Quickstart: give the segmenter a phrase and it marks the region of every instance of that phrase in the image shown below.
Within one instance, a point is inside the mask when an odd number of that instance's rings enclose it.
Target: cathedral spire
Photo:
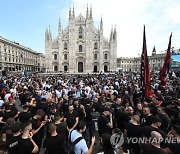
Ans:
[[[52,37],[50,29],[50,24],[49,26],[49,41],[52,41]]]
[[[61,31],[61,20],[59,16],[59,23],[58,32],[60,35]]]
[[[103,30],[103,25],[102,16],[101,14],[101,19],[100,26],[100,30]]]
[[[116,32],[116,24],[115,26],[113,35],[113,39],[116,40],[117,33]]]
[[[92,6],[91,4],[90,11],[90,19],[92,19]]]
[[[69,10],[69,19],[71,19],[71,7]]]
[[[46,25],[46,30],[45,35],[48,35],[48,27]]]
[[[110,38],[110,42],[112,40],[113,36],[113,25],[111,28]]]
[[[74,3],[73,5],[73,18],[75,18],[75,14],[74,7]]]
[[[156,52],[155,45],[152,52],[152,55],[156,55]]]
[[[89,16],[88,5],[87,3],[87,9],[86,14],[86,18],[87,20]]]
[[[49,36],[48,27],[46,26],[45,39],[45,41],[48,41],[49,40]]]

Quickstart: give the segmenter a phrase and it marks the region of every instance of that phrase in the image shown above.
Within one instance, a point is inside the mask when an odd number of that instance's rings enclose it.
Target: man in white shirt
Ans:
[[[11,95],[10,91],[8,90],[6,95],[4,96],[4,100],[7,101],[8,101],[8,99]]]
[[[92,152],[95,141],[95,137],[92,137],[90,148],[88,149],[86,142],[84,138],[79,141],[75,146],[74,152],[77,154],[91,154]],[[85,132],[86,128],[86,126],[85,122],[81,121],[80,121],[77,126],[76,130],[74,130],[69,133],[69,138],[72,143],[77,139],[77,138],[82,137],[82,133]]]
[[[4,102],[2,98],[1,97],[0,95],[0,108],[4,103]]]

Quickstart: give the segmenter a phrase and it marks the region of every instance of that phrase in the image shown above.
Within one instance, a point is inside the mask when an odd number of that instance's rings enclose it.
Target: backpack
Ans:
[[[72,131],[71,130],[69,137],[69,147],[68,154],[75,154],[74,149],[75,149],[75,145],[80,141],[84,138],[83,137],[79,137],[73,142],[71,142],[71,135]]]

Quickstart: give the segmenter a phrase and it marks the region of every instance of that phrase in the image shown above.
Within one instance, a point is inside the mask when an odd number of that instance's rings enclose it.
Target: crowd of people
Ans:
[[[0,153],[21,154],[41,153],[52,154],[66,154],[70,153],[83,154],[99,153],[100,154],[119,154],[123,153],[140,154],[165,154],[169,153],[180,154],[180,92],[180,82],[179,78],[170,78],[167,86],[161,87],[157,76],[152,74],[151,85],[151,90],[152,94],[145,100],[141,91],[140,78],[137,74],[127,74],[122,75],[118,74],[66,75],[36,75],[26,76],[14,75],[0,78]],[[142,138],[161,139],[162,142],[152,142],[136,143],[128,142],[128,138]],[[166,144],[163,139],[170,138],[176,138],[176,142]],[[123,144],[120,139],[113,138],[112,136],[118,134],[123,136]],[[117,145],[112,144],[118,141]]]

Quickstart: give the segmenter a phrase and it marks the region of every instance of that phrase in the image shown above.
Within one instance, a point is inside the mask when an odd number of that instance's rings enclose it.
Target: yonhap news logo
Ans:
[[[124,141],[123,133],[116,133],[112,135],[110,139],[111,144],[113,148],[116,148],[122,145],[123,145]]]
[[[161,138],[157,137],[158,138],[154,137],[148,137],[150,138],[144,137],[125,137],[124,138],[123,133],[116,133],[112,135],[110,139],[111,144],[113,148],[117,148],[121,146],[125,142],[129,144],[138,144],[147,143],[149,144],[158,143],[160,144],[162,142],[168,144],[174,144],[178,143],[179,145],[180,141],[180,140],[179,140],[175,137],[168,137],[164,138],[160,137]]]

